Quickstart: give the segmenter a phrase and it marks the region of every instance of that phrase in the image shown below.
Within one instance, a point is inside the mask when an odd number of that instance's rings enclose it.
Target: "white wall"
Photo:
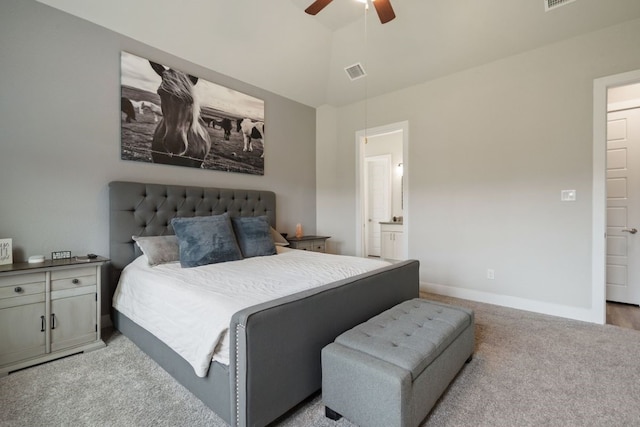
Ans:
[[[49,255],[52,250],[69,250],[74,254],[95,253],[108,256],[108,210],[107,187],[111,180],[125,180],[234,188],[274,190],[278,196],[277,228],[292,234],[298,221],[309,234],[315,232],[315,110],[191,63],[31,0],[2,0],[0,11],[0,238],[13,237],[15,262],[35,254]],[[265,100],[266,139],[264,176],[258,176],[125,161],[120,159],[120,53],[121,49],[151,59]],[[107,293],[103,299],[103,314],[109,313],[110,297]]]
[[[421,261],[420,277],[425,288],[452,295],[579,318],[595,304],[591,296],[591,278],[593,82],[595,78],[640,68],[640,21],[636,20],[505,59],[369,100],[367,123],[372,127],[408,120],[410,132],[408,166],[409,180],[409,256]],[[364,106],[360,103],[332,110],[330,121],[320,108],[317,118],[317,129],[336,127],[336,141],[327,130],[317,136],[318,159],[335,159],[337,163],[330,176],[318,165],[318,233],[334,235],[345,254],[355,254],[355,132],[362,127]],[[576,202],[560,202],[561,189],[577,189]],[[332,193],[340,194],[340,203],[334,203],[331,210],[322,207],[332,199]],[[495,280],[487,279],[487,268],[495,269]]]

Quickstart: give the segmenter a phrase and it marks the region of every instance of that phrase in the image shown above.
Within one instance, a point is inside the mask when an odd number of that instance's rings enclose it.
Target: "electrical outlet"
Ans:
[[[53,260],[66,259],[70,259],[71,257],[71,252],[69,251],[55,251],[51,253],[51,259]]]
[[[494,278],[495,280],[495,273],[494,269],[487,269],[487,279],[493,280]]]

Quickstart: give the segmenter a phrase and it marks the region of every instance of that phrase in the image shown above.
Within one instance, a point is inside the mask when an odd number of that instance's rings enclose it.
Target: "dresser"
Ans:
[[[318,252],[326,252],[326,240],[330,238],[329,236],[321,236],[309,235],[307,236],[303,236],[299,238],[295,237],[288,237],[286,238],[289,243],[289,247],[294,249],[298,249],[311,251]]]
[[[0,377],[12,371],[80,352],[94,350],[105,346],[100,336],[101,267],[109,259],[101,257],[89,259],[86,256],[61,260],[46,260],[40,263],[17,263],[0,266]]]

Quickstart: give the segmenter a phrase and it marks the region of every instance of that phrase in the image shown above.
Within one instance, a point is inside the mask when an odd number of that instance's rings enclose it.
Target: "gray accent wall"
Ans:
[[[14,261],[26,260],[30,255],[43,254],[49,257],[53,250],[69,250],[75,255],[93,253],[108,256],[108,210],[107,183],[113,180],[122,180],[264,190],[273,190],[277,196],[277,229],[293,234],[296,223],[301,223],[308,234],[315,232],[316,218],[315,175],[315,109],[284,98],[196,65],[93,24],[31,0],[2,0],[0,11],[0,238],[13,238]],[[125,161],[120,159],[120,55],[121,49],[166,64],[214,82],[265,100],[266,147],[264,176],[258,176]],[[103,289],[102,313],[109,313],[111,290]],[[210,54],[215,56],[215,43]]]

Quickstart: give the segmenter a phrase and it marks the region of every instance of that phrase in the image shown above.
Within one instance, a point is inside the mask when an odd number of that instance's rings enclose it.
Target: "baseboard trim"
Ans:
[[[424,282],[420,282],[420,291],[485,303],[543,314],[556,316],[565,318],[599,324],[604,323],[595,312],[591,309],[561,305],[522,298],[491,293],[480,291]]]

